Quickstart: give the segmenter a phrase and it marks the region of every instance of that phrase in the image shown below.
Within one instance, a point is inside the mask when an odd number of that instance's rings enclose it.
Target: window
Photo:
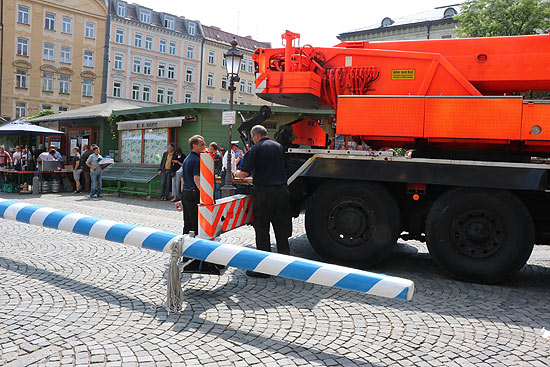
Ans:
[[[58,111],[61,112],[65,112],[69,110],[69,107],[65,107],[59,106]]]
[[[212,73],[208,73],[207,78],[207,86],[210,87],[214,87],[214,74]]]
[[[227,76],[222,76],[221,79],[221,88],[225,90],[227,90],[228,86],[228,80]]]
[[[253,94],[253,83],[252,81],[248,81],[247,84],[247,93],[249,94]]]
[[[192,83],[193,81],[193,69],[191,68],[187,68],[186,70],[186,74],[185,81],[189,83]]]
[[[195,35],[196,31],[196,24],[192,22],[190,22],[188,26],[188,33],[193,36]]]
[[[44,43],[44,47],[43,58],[45,60],[53,61],[54,59],[54,44],[48,43]]]
[[[176,55],[176,42],[172,41],[169,44],[169,54],[172,55]]]
[[[157,90],[157,103],[164,103],[164,89],[159,87]]]
[[[151,11],[142,9],[140,12],[140,21],[144,23],[150,24],[151,22]]]
[[[55,30],[55,14],[51,13],[46,13],[45,16],[45,29],[48,30]]]
[[[69,76],[61,75],[59,79],[60,79],[60,88],[59,93],[62,94],[70,94],[70,81]]]
[[[187,58],[192,59],[194,59],[194,46],[190,45],[188,45],[187,48]]]
[[[15,118],[18,119],[26,116],[26,102],[16,102],[15,107]]]
[[[254,62],[252,61],[248,61],[248,72],[250,73],[254,73]]]
[[[134,58],[133,63],[133,72],[136,73],[141,73],[142,68],[141,70],[142,60],[139,58]]]
[[[124,56],[120,54],[115,54],[114,59],[114,69],[117,70],[123,70]]]
[[[190,92],[185,92],[184,103],[191,103],[192,99],[192,93]]]
[[[170,79],[175,79],[175,65],[168,65],[168,70],[167,77]]]
[[[245,91],[246,85],[246,81],[241,79],[240,82],[240,86],[239,91],[242,93],[246,92]]]
[[[18,17],[17,19],[18,23],[25,24],[29,25],[29,9],[28,7],[19,5],[18,8]]]
[[[53,73],[45,72],[43,73],[42,86],[42,91],[47,92],[53,92]]]
[[[174,18],[170,16],[165,16],[164,21],[164,26],[169,29],[173,30],[175,25]]]
[[[92,85],[93,87],[92,80],[90,79],[85,79],[83,80],[82,91],[82,96],[88,97],[92,97]]]
[[[174,102],[174,90],[167,89],[167,98],[166,100],[167,104],[173,104]]]
[[[245,60],[241,60],[241,62],[240,67],[241,71],[246,72],[246,68],[247,62]]]
[[[117,15],[121,17],[125,17],[126,15],[126,4],[121,2],[118,2],[117,9]]]
[[[226,61],[225,54],[222,58],[222,67],[225,68],[226,66]]]
[[[220,103],[224,104],[228,104],[228,102],[227,98],[221,98]]]
[[[143,70],[143,74],[148,75],[152,75],[152,60],[144,60]]]
[[[139,100],[140,90],[140,86],[136,84],[135,83],[132,87],[132,99],[135,100]]]
[[[26,69],[16,69],[16,82],[15,87],[18,88],[27,88],[28,75]]]
[[[122,29],[117,28],[115,32],[115,42],[120,44],[124,44],[124,41],[125,31]]]
[[[143,101],[147,101],[147,102],[151,101],[151,87],[149,86],[143,86],[142,91],[142,95]]]
[[[167,41],[165,39],[161,39],[159,43],[159,52],[166,53],[166,49]]]
[[[158,68],[158,77],[165,78],[166,76],[166,65],[164,63],[160,63],[159,61]]]
[[[134,46],[137,47],[141,48],[142,47],[142,43],[143,35],[139,33],[135,33],[134,38]]]
[[[42,104],[41,107],[41,111],[48,110],[52,110],[52,105],[46,104]]]
[[[122,83],[119,81],[114,81],[113,84],[113,96],[116,97],[120,98],[122,94]]]
[[[215,63],[215,51],[209,51],[208,54],[208,63],[214,65]]]
[[[71,34],[72,34],[72,18],[66,17],[64,16],[62,19],[62,33]]]
[[[65,63],[70,64],[71,62],[71,49],[70,47],[62,46],[61,49],[61,63]]]
[[[95,37],[95,24],[90,22],[86,22],[85,31],[85,37],[88,38],[94,39]]]
[[[17,55],[24,56],[28,56],[28,39],[22,38],[18,38],[17,43]]]
[[[92,67],[94,66],[93,55],[93,51],[84,51],[84,66],[87,67]]]
[[[153,37],[151,36],[146,36],[145,39],[145,49],[152,50],[153,46]]]
[[[207,103],[213,103],[213,96],[207,96]]]

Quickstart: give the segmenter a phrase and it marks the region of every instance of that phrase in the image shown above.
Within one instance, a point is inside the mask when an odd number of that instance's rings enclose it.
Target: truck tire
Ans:
[[[519,270],[527,261],[533,249],[535,234],[534,226],[530,213],[522,202],[512,192],[501,190],[459,188],[447,192],[440,196],[429,211],[426,222],[426,234],[428,250],[437,264],[452,277],[464,281],[489,284],[500,282]]]
[[[374,183],[338,183],[328,182],[321,186],[310,199],[306,210],[305,225],[308,238],[313,248],[325,259],[338,263],[360,267],[365,267],[373,265],[379,262],[389,255],[396,244],[401,225],[399,208],[392,196],[382,187]]]

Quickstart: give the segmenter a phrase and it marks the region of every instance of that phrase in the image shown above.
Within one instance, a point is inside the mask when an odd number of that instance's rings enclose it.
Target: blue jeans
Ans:
[[[97,174],[92,171],[90,173],[91,180],[91,184],[90,197],[94,196],[95,193],[98,196],[102,195],[101,194],[101,189],[102,185],[101,174]],[[97,184],[97,188],[96,190],[96,186]]]

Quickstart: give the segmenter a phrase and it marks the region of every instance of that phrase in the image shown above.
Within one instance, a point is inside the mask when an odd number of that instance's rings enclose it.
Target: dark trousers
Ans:
[[[82,181],[82,176],[84,179],[84,183],[81,181],[82,191],[85,192],[90,192],[91,184],[91,180],[90,171],[88,170],[84,170],[83,168],[81,175],[81,179]]]
[[[172,178],[170,175],[170,170],[164,169],[163,169],[161,173],[161,197],[168,199],[171,197],[171,188]]]
[[[288,239],[292,234],[292,220],[290,210],[289,191],[287,185],[280,185],[276,186],[266,186],[256,187],[253,204],[254,208],[254,213],[253,226],[255,230],[256,238],[256,246],[258,250],[271,251],[271,246],[269,230],[271,222],[274,231],[277,245],[277,252],[288,255],[290,251]]]
[[[199,192],[196,188],[192,190],[184,190],[182,194],[183,216],[183,220],[184,224],[183,229],[183,234],[187,234],[191,231],[195,231],[195,235],[198,235],[198,214]]]

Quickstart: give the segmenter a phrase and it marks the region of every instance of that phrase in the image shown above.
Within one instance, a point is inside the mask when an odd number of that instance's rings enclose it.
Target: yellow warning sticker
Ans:
[[[414,80],[415,78],[415,69],[392,69],[392,80]]]

